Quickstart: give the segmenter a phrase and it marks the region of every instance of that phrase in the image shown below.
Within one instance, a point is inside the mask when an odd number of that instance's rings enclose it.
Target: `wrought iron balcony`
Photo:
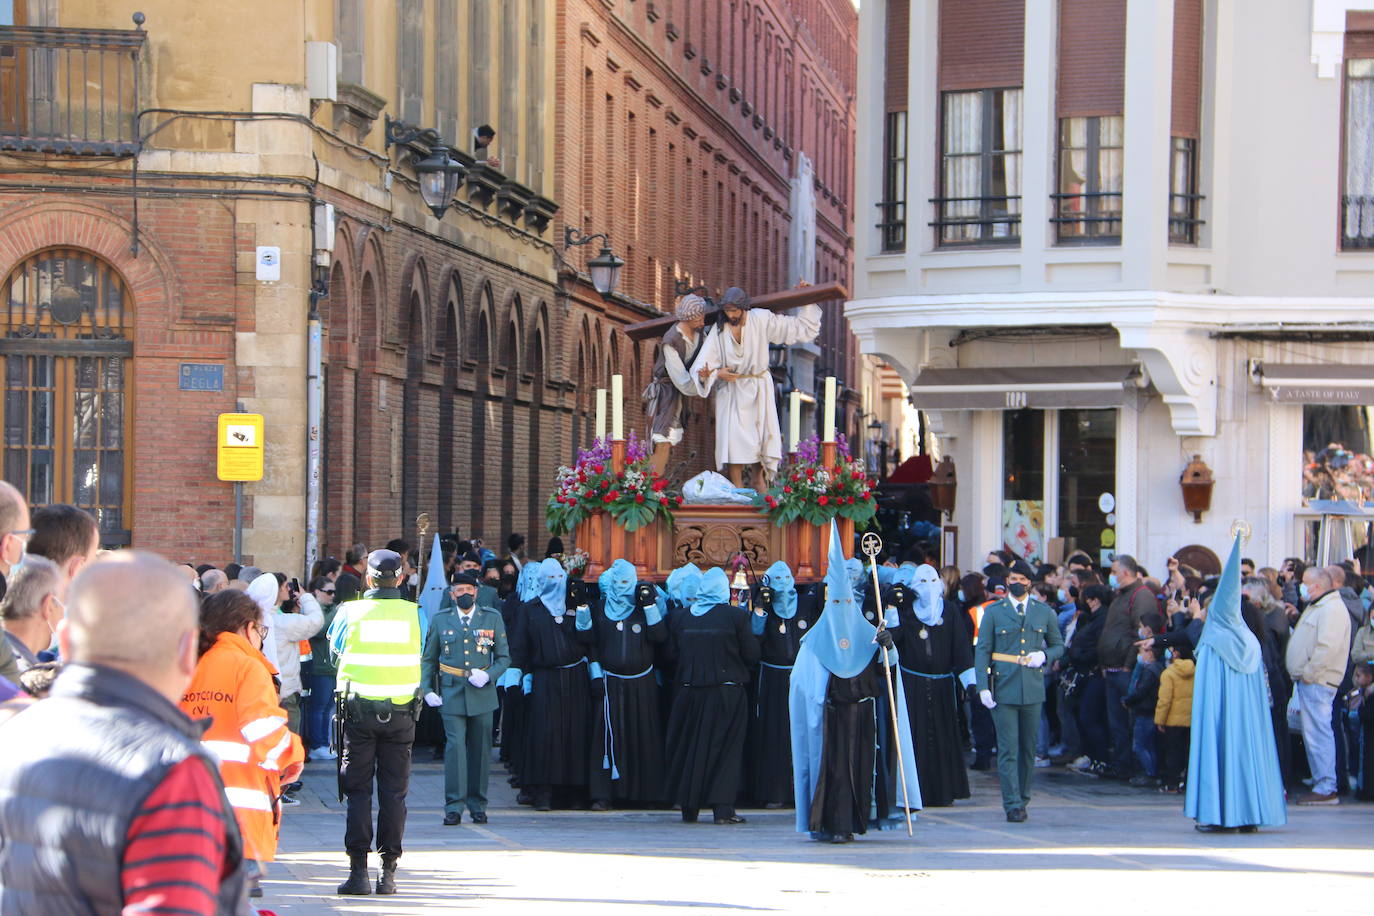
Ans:
[[[140,97],[141,56],[147,34],[141,29],[127,30],[0,26],[0,150],[100,156],[133,155],[141,147],[136,121]]]

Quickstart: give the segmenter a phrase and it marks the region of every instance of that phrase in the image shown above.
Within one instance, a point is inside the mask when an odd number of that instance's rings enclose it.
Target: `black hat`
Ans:
[[[367,570],[370,575],[379,576],[385,578],[391,578],[401,570],[401,556],[396,552],[385,548],[372,551],[367,558]]]
[[[479,587],[478,579],[470,573],[460,573],[452,579],[452,586],[462,585],[466,585],[474,587]]]
[[[1008,575],[1013,574],[1021,575],[1030,580],[1035,578],[1033,571],[1027,562],[1023,559],[1019,559],[1014,562],[1009,571]]]

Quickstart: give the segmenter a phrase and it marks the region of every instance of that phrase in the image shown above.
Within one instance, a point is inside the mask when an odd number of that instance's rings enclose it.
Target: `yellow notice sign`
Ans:
[[[217,477],[223,481],[260,481],[264,472],[264,417],[260,414],[224,413],[218,415],[217,450]]]

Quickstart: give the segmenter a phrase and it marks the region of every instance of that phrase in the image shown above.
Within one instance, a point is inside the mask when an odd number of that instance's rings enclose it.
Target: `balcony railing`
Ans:
[[[880,214],[880,222],[874,225],[882,232],[882,252],[889,253],[906,251],[906,204],[903,200],[881,201],[876,204]]]
[[[105,156],[131,155],[140,149],[137,121],[140,93],[140,58],[147,34],[141,30],[83,29],[13,26],[0,28],[0,150]]]
[[[1170,193],[1169,198],[1170,213],[1168,223],[1168,235],[1170,243],[1195,245],[1198,241],[1198,229],[1206,222],[1198,216],[1200,202],[1206,199],[1204,195],[1192,193]]]
[[[929,224],[937,229],[937,240],[940,245],[1010,245],[1020,242],[1021,197],[1017,195],[984,197],[942,197],[930,199],[936,208],[936,219]]]
[[[1050,222],[1056,224],[1059,244],[1086,243],[1119,243],[1122,230],[1122,193],[1118,191],[1094,191],[1096,192],[1056,193],[1050,195],[1055,204],[1057,215],[1051,218]]]
[[[1341,248],[1346,249],[1374,249],[1374,196],[1347,195],[1342,197],[1342,239]]]

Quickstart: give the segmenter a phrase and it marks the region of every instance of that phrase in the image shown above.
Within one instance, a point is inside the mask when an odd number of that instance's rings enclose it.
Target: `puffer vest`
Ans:
[[[174,704],[132,676],[110,668],[73,664],[66,667],[54,684],[50,697],[15,715],[0,728],[0,916],[120,914],[122,908],[121,867],[127,831],[136,812],[172,767],[193,756],[203,759],[217,784],[219,768],[199,744],[205,725],[187,719]],[[219,805],[225,826],[229,873],[218,890],[218,914],[250,914],[239,830],[221,789]]]

